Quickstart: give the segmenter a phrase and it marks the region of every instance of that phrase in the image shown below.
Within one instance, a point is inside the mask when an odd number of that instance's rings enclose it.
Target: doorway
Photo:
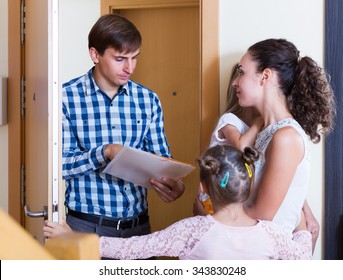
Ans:
[[[164,114],[166,133],[172,154],[174,159],[186,162],[196,166],[196,159],[207,145],[210,134],[206,135],[206,141],[201,137],[203,122],[201,80],[201,28],[200,19],[201,1],[176,1],[171,3],[166,1],[147,1],[143,4],[139,1],[129,1],[124,4],[120,1],[102,1],[102,14],[108,13],[117,13],[127,18],[135,24],[142,35],[143,41],[140,55],[135,72],[132,76],[132,80],[142,84],[156,92],[161,100]],[[199,173],[197,169],[184,179],[186,186],[185,193],[175,202],[168,204],[164,203],[155,192],[150,191],[148,195],[149,209],[149,214],[153,231],[162,229],[183,218],[192,216],[193,203],[198,191],[199,181]],[[212,95],[212,99],[217,100],[216,108],[212,109],[216,114],[212,119],[214,124],[219,113],[219,90],[217,96]],[[209,127],[211,132],[213,127]]]
[[[166,8],[175,9],[181,7],[194,15],[198,26],[186,27],[187,32],[192,32],[197,41],[197,51],[190,50],[188,45],[181,48],[187,50],[192,58],[198,56],[196,64],[187,65],[196,69],[197,82],[189,84],[181,79],[181,86],[187,85],[185,89],[181,89],[179,84],[167,83],[165,79],[159,79],[152,77],[147,81],[140,81],[145,85],[150,87],[158,93],[161,98],[166,120],[167,134],[174,158],[193,163],[196,157],[207,147],[210,135],[219,115],[219,68],[218,45],[218,0],[177,0],[173,1],[159,0],[140,1],[140,9],[161,9]],[[24,136],[22,132],[23,120],[20,115],[21,107],[20,81],[22,72],[22,59],[21,43],[19,38],[20,30],[20,5],[23,0],[10,0],[9,5],[9,58],[10,62],[9,67],[9,178],[9,214],[16,219],[19,223],[24,224],[22,213],[21,165],[25,151],[22,143]],[[150,205],[156,212],[162,212],[164,207],[168,210],[165,215],[171,219],[167,221],[161,221],[156,217],[153,221],[155,229],[157,229],[186,216],[192,215],[191,210],[198,183],[192,183],[191,179],[197,182],[198,178],[196,172],[185,179],[187,187],[183,200],[168,205],[160,200],[156,206]],[[116,10],[125,11],[138,1],[127,0],[123,7],[123,1],[108,1],[101,1],[102,13],[107,13]],[[187,125],[196,119],[198,123],[193,123],[191,128],[195,135],[188,133],[186,138],[182,131],[184,121]],[[178,151],[176,146],[183,145],[186,141],[195,146],[188,150]],[[139,62],[136,75],[145,70],[138,67],[144,66],[143,55]],[[174,111],[180,112],[171,119],[167,116]],[[181,46],[184,40],[179,36],[180,42],[176,42]],[[197,92],[196,96],[191,97],[190,91]],[[189,108],[189,103],[193,102],[194,110]],[[44,159],[42,163],[48,166],[48,159]],[[173,51],[177,46],[173,48],[168,47],[168,51]],[[143,44],[145,44],[145,37],[143,33]],[[173,60],[171,63],[182,63]],[[195,139],[188,142],[188,138]],[[32,205],[32,210],[37,210]],[[173,40],[172,45],[177,44]],[[139,76],[135,76],[138,82]],[[153,195],[149,198],[153,201]],[[135,13],[134,8],[131,13]],[[49,204],[49,209],[53,206]]]

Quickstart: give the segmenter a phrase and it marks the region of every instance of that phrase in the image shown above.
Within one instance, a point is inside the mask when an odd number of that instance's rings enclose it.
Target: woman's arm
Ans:
[[[304,144],[302,139],[296,130],[290,127],[285,127],[278,130],[274,135],[267,149],[265,156],[265,163],[259,186],[253,206],[246,210],[251,217],[258,219],[272,220],[280,207],[285,197],[295,175],[298,164],[300,163],[304,155]]]

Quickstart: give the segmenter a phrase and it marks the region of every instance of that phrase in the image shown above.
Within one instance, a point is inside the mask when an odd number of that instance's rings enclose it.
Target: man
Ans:
[[[68,209],[67,222],[74,231],[89,232],[94,232],[101,236],[128,237],[136,235],[142,235],[150,233],[150,226],[147,208],[147,189],[101,172],[105,166],[113,159],[123,146],[129,146],[170,158],[169,147],[164,130],[163,113],[159,98],[154,92],[130,80],[131,75],[135,69],[140,50],[142,39],[138,30],[130,21],[118,15],[109,14],[100,17],[89,33],[89,54],[95,66],[86,74],[74,79],[63,85],[63,177],[66,181],[66,199],[65,204]],[[184,191],[183,182],[165,178],[160,181],[152,178],[151,184],[160,197],[166,202],[170,202],[181,196]]]

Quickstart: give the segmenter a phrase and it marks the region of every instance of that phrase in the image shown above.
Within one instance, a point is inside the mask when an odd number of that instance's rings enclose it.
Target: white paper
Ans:
[[[161,180],[163,177],[170,178],[174,180],[178,180],[185,177],[195,169],[195,167],[189,164],[170,159],[147,152],[130,147],[123,147],[117,155],[106,167],[103,172],[111,175],[147,188],[151,187],[150,180],[151,179]]]

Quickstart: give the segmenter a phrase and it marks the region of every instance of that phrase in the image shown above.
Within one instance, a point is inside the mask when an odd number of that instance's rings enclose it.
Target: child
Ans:
[[[258,157],[257,151],[249,147],[245,149],[243,153],[234,147],[227,145],[218,145],[207,150],[198,160],[200,171],[201,188],[211,197],[215,213],[211,215],[190,217],[177,222],[165,229],[146,235],[127,238],[100,237],[100,251],[102,257],[122,259],[144,259],[154,256],[180,257],[178,259],[311,259],[311,236],[302,222],[297,229],[292,239],[277,225],[269,221],[257,220],[253,219],[246,214],[243,208],[243,203],[248,199],[253,183],[254,170],[253,163]],[[46,237],[52,237],[71,230],[66,224],[62,226],[47,221],[43,231]]]
[[[220,117],[212,134],[209,147],[221,144],[221,145],[226,144],[231,145],[243,151],[246,146],[253,146],[255,138],[262,127],[262,119],[258,117],[258,113],[254,108],[248,107],[245,108],[240,106],[236,93],[236,90],[232,84],[239,74],[237,67],[239,66],[237,62],[232,69],[227,92],[227,105],[225,113]],[[211,201],[208,195],[199,190],[193,206],[193,211],[194,215],[200,215],[213,214],[213,210]]]
[[[238,62],[233,66],[227,91],[227,107],[225,113],[220,117],[212,134],[209,147],[212,147],[218,144],[229,144],[243,151],[246,146],[253,146],[254,141],[258,133],[262,127],[262,119],[257,117],[260,116],[255,109],[250,107],[243,108],[239,104],[235,89],[232,84],[238,75],[237,66],[238,68]]]

